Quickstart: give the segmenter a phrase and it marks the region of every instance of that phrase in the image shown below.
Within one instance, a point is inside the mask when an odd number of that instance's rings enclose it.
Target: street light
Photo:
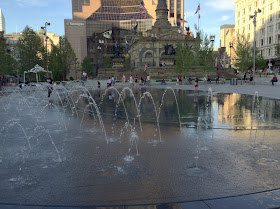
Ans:
[[[47,60],[46,67],[48,71],[48,51],[47,47],[48,49],[47,45],[47,41],[49,38],[47,35],[47,26],[50,26],[51,24],[47,22],[46,22],[44,27],[41,27],[42,30],[45,30],[45,33],[44,33],[46,41],[46,62]]]
[[[262,12],[261,11],[260,9],[257,10],[255,10],[254,15],[251,15],[250,18],[253,19],[254,31],[254,39],[253,44],[254,48],[253,61],[253,82],[255,85],[255,59],[256,43],[255,39],[256,31],[256,22],[257,14]]]
[[[229,42],[230,50],[230,69],[231,67],[231,58],[232,60],[231,55],[231,49],[233,46],[233,42]]]
[[[157,37],[156,34],[152,34],[151,36],[153,45],[153,68],[155,66],[154,59],[154,42],[155,42]]]

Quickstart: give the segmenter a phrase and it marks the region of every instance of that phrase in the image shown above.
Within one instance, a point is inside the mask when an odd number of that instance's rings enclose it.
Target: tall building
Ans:
[[[72,0],[72,20],[65,20],[65,34],[68,40],[71,44],[75,52],[79,62],[81,62],[87,55],[91,60],[92,64],[97,65],[97,58],[91,52],[96,51],[96,45],[101,45],[97,42],[106,42],[107,55],[111,53],[107,50],[113,48],[112,43],[114,46],[114,41],[102,40],[102,34],[108,32],[112,33],[113,28],[118,35],[115,34],[115,39],[119,38],[119,42],[124,45],[124,41],[120,39],[131,39],[129,34],[133,34],[134,31],[143,32],[151,29],[156,20],[156,11],[158,0]],[[167,3],[169,9],[168,14],[170,23],[180,25],[180,18],[183,18],[184,14],[184,0],[168,0]],[[142,7],[144,2],[145,9]],[[70,76],[74,76],[73,72]]]
[[[4,34],[6,30],[5,25],[5,20],[1,7],[0,9],[0,32],[4,32]]]
[[[235,13],[235,33],[236,37],[242,35],[246,38],[253,44],[254,36],[254,30],[253,19],[249,17],[254,14],[255,11],[261,10],[261,12],[257,13],[256,24],[256,34],[255,38],[256,42],[256,46],[260,51],[263,57],[268,61],[274,64],[274,62],[276,59],[274,45],[280,42],[280,0],[236,0],[235,3],[236,8]]]
[[[235,53],[234,49],[230,45],[231,41],[233,44],[235,40],[235,25],[233,24],[227,24],[220,26],[220,49],[223,49],[219,51],[220,53],[224,52],[225,53],[221,54],[220,61],[224,66],[232,64],[232,61],[234,57]]]

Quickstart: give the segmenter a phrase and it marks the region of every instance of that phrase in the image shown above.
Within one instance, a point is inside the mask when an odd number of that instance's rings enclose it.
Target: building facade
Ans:
[[[4,32],[5,33],[6,32],[5,23],[5,18],[1,8],[0,9],[0,32]]]
[[[87,56],[89,57],[93,65],[98,68],[100,63],[100,59],[97,59],[98,50],[103,53],[105,50],[107,55],[112,56],[112,52],[108,51],[108,47],[112,49],[117,40],[122,46],[121,48],[126,48],[126,42],[132,39],[132,36],[136,33],[141,33],[151,29],[157,19],[156,14],[156,8],[159,0],[143,0],[145,9],[141,8],[142,0],[72,0],[72,20],[65,20],[65,34],[68,40],[71,44],[75,52],[79,62],[81,62]],[[183,18],[184,12],[184,0],[168,0],[167,3],[169,9],[168,14],[170,23],[180,25],[180,18]],[[119,39],[115,38],[110,38],[103,40],[102,34],[107,33],[113,33],[116,32],[114,37],[118,37],[118,33],[122,34]],[[70,72],[70,76],[74,77],[74,72]]]
[[[220,27],[220,50],[217,51],[220,53],[220,58],[219,56],[220,61],[216,64],[220,64],[221,66],[228,67],[232,64],[235,54],[235,52],[233,48],[233,44],[235,41],[235,25],[233,24],[225,24]],[[232,45],[229,44],[232,43]]]
[[[235,33],[236,37],[242,35],[246,38],[253,44],[254,36],[254,30],[253,19],[249,17],[254,14],[255,11],[261,10],[261,12],[257,13],[256,24],[256,34],[255,38],[256,42],[256,46],[260,51],[261,55],[269,62],[274,62],[277,58],[275,54],[275,44],[280,43],[280,0],[236,0],[235,3],[236,8],[235,13]]]

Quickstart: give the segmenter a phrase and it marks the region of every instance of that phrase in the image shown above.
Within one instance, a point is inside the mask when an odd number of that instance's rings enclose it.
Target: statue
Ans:
[[[114,53],[114,58],[120,58],[120,45],[118,41],[116,41]]]
[[[164,46],[165,54],[166,55],[175,55],[176,53],[175,49],[174,49],[173,45],[170,45],[168,44]]]

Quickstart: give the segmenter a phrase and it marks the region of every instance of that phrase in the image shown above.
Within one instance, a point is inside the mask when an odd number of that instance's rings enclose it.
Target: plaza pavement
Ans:
[[[221,198],[208,200],[201,200],[190,202],[164,203],[156,203],[153,205],[115,206],[83,206],[72,207],[70,206],[40,206],[18,205],[1,203],[0,199],[0,209],[57,209],[61,208],[68,209],[91,208],[98,209],[170,209],[174,208],[181,209],[270,209],[280,209],[280,187],[278,189],[251,194],[238,196]],[[223,92],[245,94],[254,95],[257,90],[258,95],[271,98],[280,99],[280,84],[272,86],[270,82],[271,78],[256,78],[256,83],[254,86],[247,83],[241,85],[239,80],[238,85],[230,85],[230,81],[226,81],[226,84],[217,84],[213,82],[206,87],[204,83],[199,81],[199,91],[207,91],[211,87],[214,92]],[[194,84],[178,85],[174,82],[169,82],[165,85],[162,85],[158,82],[152,81],[151,85],[147,88],[161,88],[172,87],[173,89],[194,90]],[[97,87],[97,80],[91,80],[86,82],[87,87]],[[106,80],[101,81],[101,88],[106,88]],[[123,83],[116,83],[116,87],[121,87]],[[129,87],[129,83],[127,81],[125,86]]]

